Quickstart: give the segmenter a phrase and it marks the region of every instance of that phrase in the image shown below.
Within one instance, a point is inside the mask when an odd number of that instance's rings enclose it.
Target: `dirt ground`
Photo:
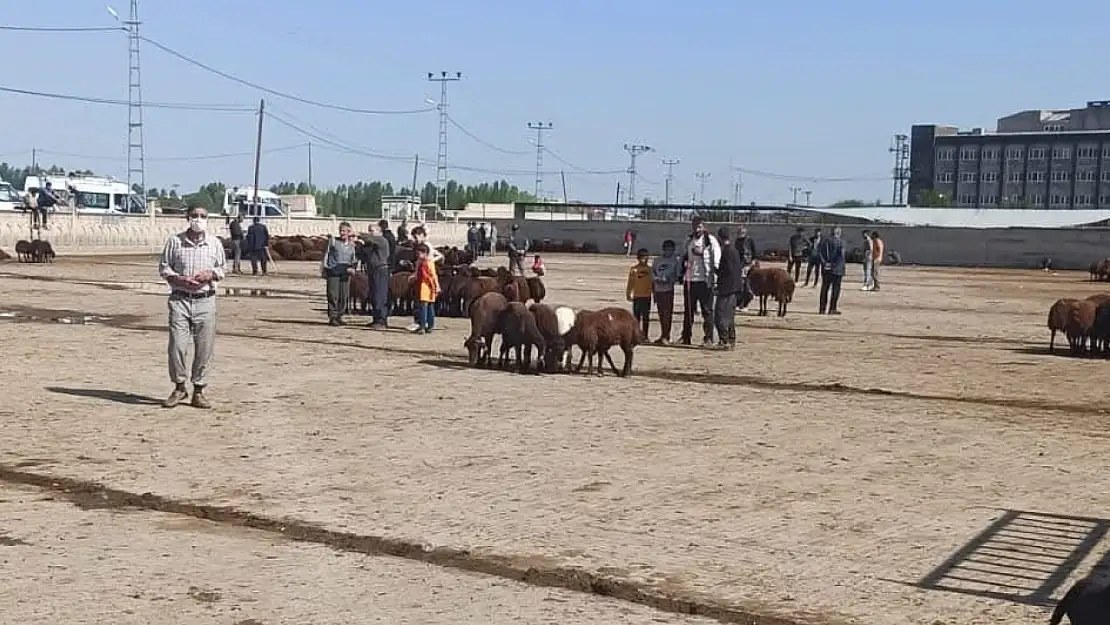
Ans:
[[[636,352],[635,377],[527,376],[464,367],[465,319],[440,319],[440,330],[426,336],[326,326],[313,263],[283,263],[270,278],[232,277],[222,285],[218,354],[210,393],[215,410],[161,410],[156,404],[169,390],[165,368],[165,297],[151,258],[63,259],[48,267],[0,263],[0,343],[2,350],[0,489],[0,576],[19,582],[0,590],[0,602],[16,606],[17,622],[320,623],[371,622],[694,623],[697,619],[648,608],[667,597],[735,622],[775,622],[742,615],[770,615],[801,623],[1040,623],[1068,584],[1104,557],[1110,482],[1105,473],[1105,361],[1048,355],[1044,313],[1055,298],[1110,290],[1074,273],[887,268],[882,292],[860,293],[857,267],[850,267],[839,317],[816,316],[816,291],[800,288],[787,319],[738,314],[741,348],[734,353],[646,346]],[[575,306],[624,305],[625,258],[553,257],[548,259],[548,301]],[[93,481],[133,494],[152,493],[161,512],[74,503],[63,478]],[[451,558],[418,557],[447,567],[356,553],[352,536],[466,551]],[[191,519],[211,506],[227,506],[294,527],[324,528],[288,539],[280,532]],[[501,562],[529,584],[452,569],[482,560]],[[627,601],[535,586],[560,584],[567,571],[580,571],[595,591]],[[325,530],[351,539],[330,548],[312,541]]]

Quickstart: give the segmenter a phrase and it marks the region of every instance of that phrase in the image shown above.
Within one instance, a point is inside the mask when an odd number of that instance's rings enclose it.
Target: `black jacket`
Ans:
[[[229,231],[231,240],[242,240],[244,236],[243,228],[241,222],[236,219],[231,221],[229,224]]]
[[[754,241],[751,237],[746,236],[733,242],[733,247],[735,247],[740,254],[745,265],[751,264],[756,259],[757,253]]]
[[[717,274],[717,289],[718,295],[730,295],[741,292],[743,285],[742,271],[745,265],[743,255],[732,243],[721,246],[721,257]]]
[[[388,243],[389,248],[388,252],[389,266],[393,268],[397,245],[397,240],[392,230],[387,229],[383,229],[382,236]]]

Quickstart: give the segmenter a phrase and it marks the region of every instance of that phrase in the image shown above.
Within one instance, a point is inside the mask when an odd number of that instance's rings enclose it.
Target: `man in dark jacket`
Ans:
[[[489,243],[489,232],[484,221],[479,225],[478,232],[478,256],[484,255]]]
[[[480,235],[476,222],[469,222],[466,235],[467,241],[467,249],[471,254],[473,258],[477,258],[478,249],[480,244]]]
[[[383,219],[378,222],[378,225],[381,230],[381,236],[389,243],[388,262],[388,266],[391,270],[395,265],[395,260],[396,250],[398,242],[391,229],[387,220]]]
[[[718,338],[718,348],[734,350],[736,342],[735,313],[738,295],[743,292],[744,287],[746,263],[741,249],[731,242],[728,230],[722,227],[717,234],[721,249],[721,253],[717,276],[716,300],[714,317]]]
[[[508,241],[509,269],[511,275],[524,277],[525,273],[523,265],[523,260],[529,249],[529,242],[527,238],[519,229],[519,224],[514,223],[511,227],[511,233]]]
[[[252,225],[248,227],[245,238],[245,247],[251,260],[252,275],[258,275],[258,264],[261,263],[262,275],[267,275],[269,258],[268,247],[270,236],[265,225],[261,223],[260,217],[255,216],[252,221]]]
[[[789,239],[788,246],[790,256],[787,263],[787,272],[792,274],[795,283],[799,281],[801,265],[805,259],[806,255],[807,242],[804,235],[804,227],[799,226],[794,234]]]
[[[843,277],[844,277],[846,260],[841,228],[837,227],[833,229],[832,237],[822,240],[818,246],[818,259],[820,264],[822,285],[819,300],[819,314],[839,315],[838,305]]]
[[[820,277],[820,264],[818,254],[818,248],[822,241],[822,233],[820,228],[816,228],[813,235],[808,240],[808,259],[806,279],[802,287],[809,286],[811,275],[813,276],[813,282],[812,286],[815,288]]]
[[[741,310],[746,310],[749,305],[754,298],[747,276],[749,271],[757,256],[757,252],[754,241],[748,234],[745,226],[740,226],[736,239],[733,245],[741,257],[743,265],[740,287],[736,295],[736,303]]]
[[[233,273],[237,274],[241,274],[241,264],[243,249],[244,230],[242,224],[242,216],[240,215],[228,223],[229,231],[232,247]]]
[[[371,329],[384,329],[388,327],[388,289],[390,277],[390,258],[392,247],[386,235],[393,233],[389,231],[387,221],[384,230],[380,223],[371,225],[370,234],[364,238],[364,245],[367,271],[371,293],[371,302],[373,318]]]

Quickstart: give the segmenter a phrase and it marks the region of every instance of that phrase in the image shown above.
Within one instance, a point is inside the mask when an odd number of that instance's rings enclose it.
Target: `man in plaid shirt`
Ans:
[[[163,249],[159,264],[159,275],[172,287],[168,301],[169,321],[169,376],[176,387],[163,403],[166,408],[175,407],[188,397],[186,382],[191,380],[193,387],[192,406],[207,409],[212,407],[204,393],[216,339],[216,283],[224,279],[226,258],[224,249],[218,238],[207,234],[207,210],[202,207],[191,207],[187,213],[188,229],[170,238]],[[191,370],[185,366],[190,345],[195,347]]]

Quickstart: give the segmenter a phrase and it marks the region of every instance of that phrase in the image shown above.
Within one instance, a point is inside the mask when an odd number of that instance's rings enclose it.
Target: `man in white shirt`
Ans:
[[[714,284],[721,257],[721,250],[719,241],[707,231],[703,219],[695,216],[692,221],[692,232],[686,241],[685,254],[684,289],[684,314],[681,344],[689,346],[692,342],[692,333],[695,308],[700,308],[703,319],[703,347],[714,348]]]

